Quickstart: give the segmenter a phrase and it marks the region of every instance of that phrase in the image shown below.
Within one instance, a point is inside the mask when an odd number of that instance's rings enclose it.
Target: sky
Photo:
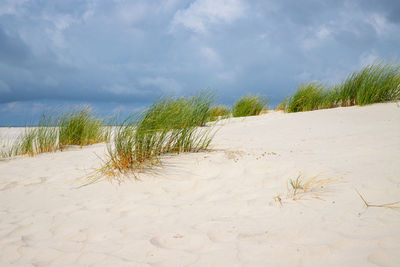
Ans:
[[[190,95],[205,89],[215,92],[217,103],[230,105],[242,95],[253,94],[265,96],[272,107],[295,90],[298,84],[317,80],[327,85],[335,84],[366,65],[382,61],[398,61],[400,54],[400,1],[396,0],[222,0],[56,0],[0,0],[0,126],[23,125],[33,120],[46,110],[58,110],[75,108],[82,105],[90,105],[99,116],[126,115],[147,107],[156,99],[164,95]]]

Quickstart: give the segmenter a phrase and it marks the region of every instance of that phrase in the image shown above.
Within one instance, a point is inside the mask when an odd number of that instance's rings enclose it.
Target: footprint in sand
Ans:
[[[18,184],[18,182],[12,182],[10,183],[9,183],[2,188],[1,187],[0,191],[3,191],[15,188]]]
[[[224,230],[226,231],[220,230],[222,231],[213,231],[207,232],[207,235],[209,239],[213,242],[231,242],[236,240],[237,236],[237,232],[233,230]]]
[[[159,236],[154,237],[149,240],[151,244],[159,248],[174,249],[193,250],[197,250],[211,243],[210,242],[207,236],[198,234],[171,233],[167,233]]]
[[[229,151],[224,151],[225,155],[227,159],[232,160],[236,162],[246,154],[244,151],[231,151],[227,150]]]
[[[48,177],[40,177],[37,179],[34,180],[36,181],[26,184],[24,184],[25,187],[39,185],[45,183],[48,179]]]
[[[18,182],[13,182],[9,183],[4,186],[2,186],[4,187],[0,189],[0,191],[5,191],[9,189],[12,189],[18,185]]]
[[[267,240],[269,238],[268,231],[264,231],[264,232],[245,233],[239,233],[237,237],[238,240],[253,240],[261,242],[263,242]]]

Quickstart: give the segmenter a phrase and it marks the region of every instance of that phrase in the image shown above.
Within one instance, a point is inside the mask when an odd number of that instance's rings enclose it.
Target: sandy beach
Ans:
[[[228,119],[218,122],[216,134],[209,151],[168,156],[162,159],[163,166],[120,184],[103,181],[82,187],[86,177],[99,167],[106,151],[105,143],[66,151],[0,161],[0,266],[33,266],[400,266],[400,209],[384,207],[366,207],[356,190],[371,204],[378,205],[400,201],[400,108],[395,102],[361,107],[339,108],[298,113],[273,112],[253,117]],[[288,180],[300,177],[304,179],[331,179],[324,187],[304,194],[300,199],[293,200],[288,194]],[[1,137],[14,135],[23,128],[0,128]]]

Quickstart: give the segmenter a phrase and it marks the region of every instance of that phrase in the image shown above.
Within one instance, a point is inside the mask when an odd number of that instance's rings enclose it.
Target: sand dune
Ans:
[[[37,266],[296,266],[400,266],[400,209],[366,207],[355,191],[356,188],[370,203],[379,204],[400,201],[400,108],[395,102],[361,107],[340,108],[301,113],[287,114],[276,112],[253,117],[232,119],[218,122],[218,130],[211,147],[214,151],[165,157],[162,168],[140,175],[138,180],[130,180],[120,185],[103,181],[79,188],[85,181],[85,177],[99,166],[106,150],[104,143],[63,152],[42,154],[33,158],[23,157],[0,162],[0,265]],[[315,177],[335,180],[318,189],[319,194],[310,191],[297,201],[287,196],[287,181],[300,175],[305,179]],[[0,132],[5,136],[15,134],[15,129],[2,128]]]

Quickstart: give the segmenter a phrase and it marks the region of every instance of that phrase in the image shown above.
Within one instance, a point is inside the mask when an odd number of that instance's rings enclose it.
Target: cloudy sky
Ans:
[[[398,60],[400,52],[400,1],[396,0],[227,0],[85,0],[0,0],[0,125],[22,125],[46,109],[71,107],[88,103],[101,115],[116,113],[126,114],[145,107],[160,95],[187,95],[205,88],[216,90],[218,102],[230,105],[237,98],[248,93],[265,95],[273,105],[295,90],[298,83],[318,80],[330,85],[345,78],[349,73],[378,60]]]

